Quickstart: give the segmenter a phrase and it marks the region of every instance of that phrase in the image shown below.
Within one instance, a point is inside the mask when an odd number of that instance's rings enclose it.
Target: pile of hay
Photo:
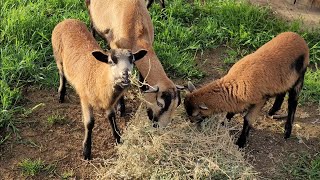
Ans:
[[[244,153],[239,151],[229,134],[229,129],[221,126],[219,120],[222,116],[214,116],[202,123],[201,127],[191,123],[186,119],[184,110],[180,106],[172,124],[164,129],[158,129],[152,128],[148,119],[146,116],[145,109],[140,107],[135,116],[123,134],[123,144],[116,146],[117,154],[109,159],[104,160],[102,167],[97,168],[97,173],[98,179],[160,179],[250,179],[254,178],[256,174],[251,165],[244,160]]]

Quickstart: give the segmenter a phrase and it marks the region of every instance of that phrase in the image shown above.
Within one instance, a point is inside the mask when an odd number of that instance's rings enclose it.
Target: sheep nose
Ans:
[[[124,70],[126,71],[122,72],[122,74],[124,78],[128,78],[129,77],[129,73],[128,70]]]

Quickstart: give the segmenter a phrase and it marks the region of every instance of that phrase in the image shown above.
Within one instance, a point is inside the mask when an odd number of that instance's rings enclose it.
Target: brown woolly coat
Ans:
[[[148,109],[152,108],[153,116],[157,118],[160,126],[166,126],[171,120],[171,118],[177,106],[179,101],[177,89],[175,85],[167,76],[162,65],[153,48],[154,35],[154,31],[152,22],[144,0],[86,0],[86,2],[90,15],[91,22],[95,30],[106,40],[107,40],[111,48],[119,48],[130,49],[134,51],[141,49],[147,50],[148,52],[144,58],[135,63],[135,64],[142,76],[149,85],[159,87],[159,91],[156,93],[145,93],[145,99],[150,103],[147,103]],[[163,93],[167,94],[167,96],[171,96],[170,101],[166,103],[170,106],[168,107],[162,108],[157,105],[159,101],[165,102],[163,98]]]
[[[52,35],[52,44],[57,65],[59,70],[63,72],[66,78],[73,86],[80,97],[82,103],[90,104],[95,107],[105,109],[109,108],[114,104],[115,100],[112,100],[113,88],[113,81],[109,65],[106,64],[95,59],[92,55],[92,51],[98,50],[103,51],[87,29],[85,24],[78,20],[72,19],[68,19],[58,24],[54,29]]]
[[[221,112],[233,112],[237,113],[243,111],[251,105],[260,103],[264,101],[268,98],[287,91],[294,86],[300,76],[300,72],[296,72],[296,62],[300,55],[304,57],[302,70],[306,69],[309,63],[309,50],[307,44],[304,39],[297,34],[292,32],[286,32],[280,34],[251,54],[247,55],[232,66],[227,75],[200,88],[191,93],[187,94],[185,101],[189,102],[195,106],[197,106],[203,103],[210,109],[206,112],[209,114]]]
[[[160,89],[163,88],[171,88],[175,89],[175,85],[167,76],[152,46],[154,39],[154,31],[151,19],[144,0],[120,0],[116,1],[110,0],[91,0],[90,3],[87,3],[93,25],[100,35],[102,35],[109,43],[111,48],[121,48],[130,49],[134,52],[140,49],[146,49],[148,52],[146,56],[135,64],[139,71],[150,85],[158,85]]]

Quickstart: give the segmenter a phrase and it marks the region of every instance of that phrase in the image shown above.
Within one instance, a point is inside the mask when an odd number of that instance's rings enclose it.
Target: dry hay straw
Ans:
[[[146,116],[145,109],[140,106],[137,112],[124,132],[122,136],[123,144],[116,146],[117,154],[103,161],[100,167],[96,168],[98,179],[172,179],[255,179],[256,173],[251,165],[245,161],[243,152],[239,151],[232,138],[229,134],[229,129],[220,125],[219,119],[224,119],[218,115],[210,118],[205,121],[198,127],[188,121],[184,114],[183,107],[179,106],[173,121],[167,128],[161,129],[157,129],[152,127],[150,122]]]

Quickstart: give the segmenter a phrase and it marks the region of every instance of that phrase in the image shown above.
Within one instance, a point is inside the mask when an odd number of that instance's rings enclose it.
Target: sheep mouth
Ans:
[[[131,83],[129,79],[125,79],[127,80],[122,80],[120,84],[120,86],[125,87],[131,86],[130,85]]]

